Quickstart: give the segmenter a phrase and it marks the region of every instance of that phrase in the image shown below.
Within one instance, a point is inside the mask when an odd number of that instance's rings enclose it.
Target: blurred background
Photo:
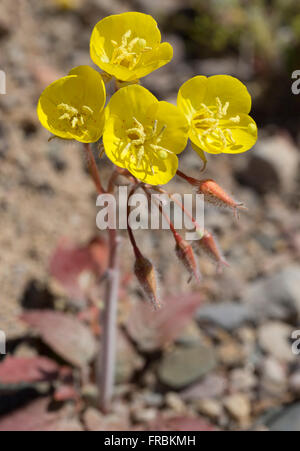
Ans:
[[[300,250],[299,195],[300,95],[292,95],[292,72],[300,68],[300,4],[297,0],[94,0],[0,0],[0,69],[7,74],[7,94],[0,97],[0,328],[7,336],[7,355],[0,355],[0,430],[300,430],[300,357],[295,346],[292,353],[292,333],[300,328]],[[95,282],[105,273],[107,254],[105,235],[96,230],[96,195],[88,174],[82,149],[76,144],[66,144],[57,140],[47,143],[49,135],[38,122],[35,110],[40,93],[50,83],[78,65],[92,63],[89,56],[89,38],[94,25],[105,16],[131,10],[152,14],[159,24],[164,39],[174,46],[174,57],[171,63],[142,80],[142,84],[161,99],[175,102],[179,85],[194,75],[230,74],[239,78],[247,85],[253,100],[252,116],[257,122],[260,136],[256,147],[245,154],[209,156],[205,177],[211,177],[248,208],[237,222],[231,212],[213,208],[206,208],[205,225],[217,238],[230,266],[219,275],[214,264],[205,254],[198,257],[204,281],[201,286],[187,283],[187,277],[172,251],[173,237],[166,232],[138,232],[137,238],[144,252],[157,266],[164,308],[156,314],[145,302],[132,273],[133,255],[124,233],[122,243],[122,281],[119,295],[117,380],[112,414],[105,416],[98,411],[94,370],[97,342],[102,335],[96,318],[102,307],[102,286]],[[181,156],[180,169],[197,178],[202,164],[195,153],[186,150]],[[176,177],[168,186],[168,191],[187,193],[190,187]],[[110,163],[103,157],[98,166],[104,177],[110,172]]]

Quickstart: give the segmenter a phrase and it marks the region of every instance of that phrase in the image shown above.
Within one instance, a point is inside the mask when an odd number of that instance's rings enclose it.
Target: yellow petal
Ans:
[[[157,129],[161,130],[164,128],[159,145],[167,149],[176,154],[182,152],[185,148],[188,140],[189,124],[182,112],[175,106],[165,101],[161,101],[149,107],[148,114],[152,119],[157,121]]]
[[[172,153],[168,154],[166,159],[154,158],[152,163],[152,167],[154,171],[154,176],[150,167],[147,165],[147,169],[137,168],[136,165],[130,165],[127,168],[134,176],[143,182],[153,185],[163,185],[168,183],[176,174],[178,167],[178,159],[176,155]]]
[[[144,53],[141,58],[140,62],[138,66],[134,71],[137,79],[141,78],[147,75],[153,71],[163,66],[168,63],[172,59],[173,55],[173,49],[170,43],[164,42],[156,47],[151,51]]]
[[[172,49],[170,45],[164,44],[160,45],[161,35],[156,22],[150,15],[136,12],[130,12],[117,15],[108,16],[96,24],[92,33],[90,44],[90,52],[92,61],[106,72],[120,80],[125,81],[132,81],[149,73],[167,63],[172,57]],[[114,57],[116,49],[121,46],[124,36],[127,43],[124,47],[130,52],[135,52],[137,57],[133,65],[126,64],[126,60],[122,61],[116,62]],[[139,51],[138,42],[132,48],[128,50],[128,46],[133,39],[137,39],[144,43],[147,49]]]
[[[190,131],[190,138],[192,142],[196,147],[195,149],[199,148],[205,152],[213,154],[228,153],[234,154],[237,153],[242,153],[252,148],[257,140],[257,127],[255,121],[249,116],[245,114],[239,114],[240,122],[237,124],[232,124],[229,129],[234,142],[230,143],[228,142],[225,148],[222,147],[220,140],[213,140],[210,134],[208,137],[208,141],[201,139],[201,135],[197,134],[197,130],[193,127]],[[221,130],[225,131],[224,126]]]
[[[191,146],[194,151],[198,154],[201,159],[203,163],[203,168],[202,166],[201,172],[205,170],[207,165],[207,159],[205,153],[202,149],[192,142],[191,141]]]
[[[218,97],[224,106],[229,101],[228,114],[230,116],[243,113],[247,114],[251,111],[251,97],[245,85],[235,77],[224,75],[215,75],[217,76],[212,76],[207,79],[207,90],[203,102],[208,106],[215,105],[216,99]]]
[[[64,139],[74,139],[81,142],[95,142],[101,137],[104,123],[104,117],[103,108],[105,101],[105,89],[103,81],[99,73],[93,69],[86,66],[82,66],[73,69],[69,75],[58,80],[47,87],[42,94],[39,100],[37,108],[37,113],[40,121],[45,128],[55,135]],[[72,127],[72,114],[69,119],[62,119],[67,114],[73,109],[78,111],[78,117],[73,124],[80,123],[81,118],[80,115],[85,114],[84,119],[84,124],[79,127]],[[64,105],[66,106],[64,111]]]
[[[75,68],[70,71],[68,75],[77,75],[84,79],[86,84],[87,88],[82,95],[82,103],[92,106],[95,111],[103,110],[106,100],[106,91],[104,82],[102,76],[95,70],[89,66],[83,65]]]
[[[231,131],[233,138],[237,143],[227,147],[223,152],[225,153],[229,153],[233,154],[238,153],[242,153],[252,148],[255,144],[257,140],[257,127],[255,122],[249,115],[240,115],[241,120],[237,127],[231,128]]]
[[[184,114],[190,122],[195,113],[201,109],[201,104],[203,103],[207,88],[207,77],[203,76],[195,76],[184,83],[180,88],[178,94],[177,100],[177,104]]]
[[[122,120],[124,131],[128,128],[132,122],[133,117],[143,122],[145,121],[147,110],[151,105],[158,102],[155,96],[152,94],[145,88],[139,85],[132,85],[122,88],[113,95],[106,108],[106,115],[121,118]]]

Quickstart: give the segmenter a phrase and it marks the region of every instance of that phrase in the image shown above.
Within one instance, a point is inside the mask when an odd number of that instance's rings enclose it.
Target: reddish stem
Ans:
[[[92,146],[88,143],[83,145],[84,146],[86,153],[89,168],[91,176],[93,180],[97,190],[99,194],[103,194],[105,192],[101,183],[97,166],[91,147]]]

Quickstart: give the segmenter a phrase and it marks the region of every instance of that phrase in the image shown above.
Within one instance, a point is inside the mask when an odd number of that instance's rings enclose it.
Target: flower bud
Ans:
[[[134,272],[146,296],[151,302],[154,306],[155,309],[160,309],[161,305],[157,292],[158,292],[157,281],[155,269],[152,263],[145,257],[140,253],[136,253],[136,259],[134,267]]]
[[[238,209],[246,209],[242,203],[237,202],[228,195],[214,180],[210,179],[203,180],[198,180],[198,193],[204,195],[204,200],[213,204],[216,206],[230,207],[235,211]]]
[[[174,232],[175,241],[176,239],[176,244],[175,251],[178,258],[183,264],[186,269],[190,275],[190,280],[194,276],[197,281],[200,283],[201,277],[196,259],[191,245],[178,234]]]
[[[218,267],[222,265],[229,266],[229,265],[223,256],[216,241],[214,237],[211,233],[206,230],[204,230],[204,232],[200,234],[200,239],[194,242],[197,249],[199,249],[203,251],[217,263]]]

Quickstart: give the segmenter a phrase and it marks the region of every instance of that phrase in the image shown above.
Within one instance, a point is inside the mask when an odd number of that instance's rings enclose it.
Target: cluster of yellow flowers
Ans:
[[[49,85],[40,97],[37,112],[42,125],[56,136],[65,139],[74,139],[83,143],[97,142],[102,136],[105,151],[109,159],[116,165],[127,170],[141,181],[152,185],[165,184],[175,175],[178,167],[177,155],[185,149],[189,137],[195,151],[203,158],[204,152],[215,154],[224,153],[240,153],[249,150],[257,141],[257,126],[249,114],[251,107],[251,98],[245,86],[236,78],[224,74],[210,77],[195,76],[181,86],[178,93],[177,107],[167,102],[159,101],[146,89],[138,84],[140,78],[168,63],[172,59],[173,49],[169,43],[161,43],[161,35],[156,22],[151,16],[136,12],[129,12],[104,18],[95,27],[91,37],[90,48],[91,60],[104,71],[100,73],[88,66],[80,66],[74,69],[66,76]],[[106,108],[106,93],[104,80],[109,80],[113,77],[124,84],[111,98]]]

